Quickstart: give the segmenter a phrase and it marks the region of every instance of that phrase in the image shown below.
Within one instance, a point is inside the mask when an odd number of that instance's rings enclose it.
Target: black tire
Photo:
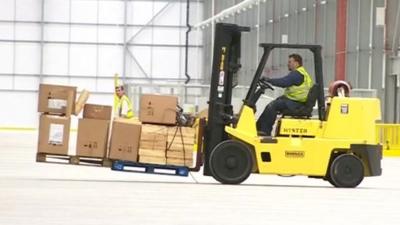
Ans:
[[[240,184],[248,178],[252,171],[253,163],[253,159],[252,154],[249,148],[244,144],[237,141],[232,140],[228,140],[218,144],[211,152],[209,162],[211,175],[218,181],[224,184]]]
[[[336,157],[333,161],[330,167],[328,180],[333,186],[338,187],[353,188],[359,185],[362,181],[364,177],[364,167],[362,162],[357,156],[350,154],[343,154]]]

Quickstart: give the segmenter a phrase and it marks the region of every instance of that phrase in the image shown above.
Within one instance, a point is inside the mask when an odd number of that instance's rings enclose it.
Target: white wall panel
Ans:
[[[42,79],[42,83],[58,85],[70,85],[70,78],[62,77],[64,78],[58,77],[43,77]]]
[[[0,39],[6,39],[10,40],[14,39],[14,24],[10,23],[0,23]]]
[[[70,82],[70,84],[77,87],[79,91],[83,89],[85,89],[91,92],[97,91],[96,90],[96,81],[92,80],[94,79],[86,78],[77,78],[71,77]]]
[[[155,28],[153,37],[154,43],[161,44],[178,44],[182,43],[185,39],[182,39],[182,36],[180,36],[180,29],[174,28]]]
[[[23,76],[16,76],[14,81],[15,83],[15,89],[20,90],[37,90],[39,86],[39,77]]]
[[[133,24],[146,24],[153,16],[153,3],[150,1],[132,1],[128,3],[128,23]]]
[[[151,47],[141,47],[135,46],[137,47],[131,47],[129,48],[138,61],[145,71],[148,75],[151,71],[151,51],[152,51]],[[143,73],[140,70],[136,64],[130,57],[131,56],[127,56],[127,62],[128,60],[127,67],[127,75],[137,77],[143,77]]]
[[[114,26],[116,27],[104,26],[99,26],[98,34],[99,42],[112,43],[122,43],[123,41],[123,29],[122,27]]]
[[[203,68],[203,51],[202,49],[194,48],[189,48],[188,55],[188,72],[192,79],[201,79],[203,76],[204,78],[203,73],[209,73],[210,75],[211,71],[204,71]],[[182,57],[184,61],[185,54],[185,50],[186,49],[182,48]],[[184,68],[185,66],[183,61],[182,65],[182,74],[184,74],[185,73]]]
[[[122,58],[123,52],[123,48],[121,47],[109,46],[100,46],[99,49],[99,54],[98,63],[99,67],[98,70],[98,75],[101,76],[113,76],[115,73],[122,74],[122,69],[123,65]]]
[[[61,22],[68,22],[70,18],[69,12],[70,8],[70,2],[67,0],[45,0],[44,11],[44,20],[46,21]]]
[[[41,19],[41,0],[16,0],[16,8],[17,6],[16,15],[16,19],[19,20],[36,21],[40,21]]]
[[[1,100],[3,105],[7,105],[8,110],[0,110],[0,127],[37,127],[39,115],[37,112],[37,104],[38,98],[37,93],[31,92],[0,92]],[[23,109],[20,107],[23,106]]]
[[[41,30],[41,29],[40,25],[36,24],[16,24],[15,29],[16,33],[15,31],[16,39],[19,40],[40,40]]]
[[[96,74],[96,46],[90,45],[71,45],[70,50],[70,74],[73,75],[80,75],[95,76]]]
[[[72,26],[71,29],[71,41],[74,42],[96,42],[97,40],[97,27],[91,26]]]
[[[190,4],[190,8],[189,15],[190,13],[189,22],[192,25],[196,24],[202,21],[203,21],[203,3],[191,2]],[[181,4],[183,16],[182,14],[181,18],[181,25],[186,25],[186,4]]]
[[[114,92],[113,78],[105,78],[117,73],[123,75],[123,62],[125,56],[126,62],[125,75],[129,77],[139,77],[146,78],[145,74],[155,78],[184,78],[184,47],[160,47],[156,45],[184,45],[186,28],[159,27],[164,25],[171,26],[185,25],[186,15],[186,2],[158,0],[154,1],[144,0],[128,0],[126,38],[130,39],[137,31],[142,30],[138,36],[132,40],[131,44],[144,44],[149,46],[129,46],[137,62],[125,51],[121,45],[104,45],[100,43],[124,43],[124,8],[124,0],[0,0],[0,20],[17,20],[17,22],[0,22],[0,39],[13,40],[40,41],[42,27],[44,41],[66,42],[64,43],[11,43],[0,43],[0,73],[9,75],[0,75],[0,96],[1,102],[17,109],[16,104],[24,106],[24,110],[13,110],[6,112],[0,110],[0,127],[5,126],[36,127],[38,123],[37,102],[37,89],[40,82],[53,84],[78,86],[78,90],[87,89],[92,92],[89,103],[113,105],[113,94],[97,94],[93,92]],[[189,53],[189,73],[193,79],[203,75],[200,73],[202,62],[198,52],[192,48]],[[199,21],[197,11],[197,3],[191,2],[191,18],[196,17],[195,21]],[[147,25],[155,15],[168,4],[168,6],[149,26],[145,27],[131,25]],[[49,23],[27,23],[24,21],[40,21],[42,14],[42,2],[44,2],[44,20]],[[43,47],[43,76],[39,77],[41,65],[41,47]],[[128,80],[138,84],[150,82],[146,79]],[[67,42],[100,42],[97,44],[76,44]],[[194,41],[192,36],[189,44],[200,44]],[[73,120],[72,127],[76,128],[77,120]],[[4,91],[6,89],[14,89],[13,93]],[[33,90],[30,92],[18,92],[18,90]],[[52,22],[59,22],[67,24],[51,24]],[[15,16],[14,9],[15,1],[17,5]],[[84,25],[75,23],[94,23]],[[89,76],[89,78],[83,78],[78,76]],[[98,23],[110,25],[96,25]]]
[[[97,81],[97,88],[99,91],[108,92],[113,92],[114,90],[114,81],[115,80],[111,79],[98,78]],[[90,99],[92,99],[91,97]],[[93,101],[92,103],[94,103]]]
[[[184,4],[181,4],[176,2],[172,2],[158,17],[154,19],[154,24],[161,25],[179,25],[180,23],[180,13],[181,9],[180,6]],[[155,5],[155,13],[156,13],[164,7],[166,3],[164,2],[156,2]]]
[[[122,1],[100,1],[99,4],[99,23],[116,24],[122,24],[124,21],[124,2]]]
[[[153,77],[160,77],[167,78],[166,76],[173,78],[175,78],[180,75],[179,74],[179,49],[177,48],[161,47],[156,47],[152,50],[154,51],[153,60]]]
[[[68,45],[58,44],[46,44],[43,48],[43,72],[44,74],[48,74],[67,75],[68,73]]]
[[[14,44],[12,43],[0,43],[0,73],[12,73],[13,71],[13,48]]]
[[[15,0],[1,0],[0,15],[0,19],[3,20],[14,20],[14,12],[15,6],[14,8]]]
[[[12,89],[13,87],[13,76],[4,75],[0,75],[0,89]],[[3,103],[3,97],[0,92],[0,94],[2,97],[0,98]],[[0,111],[2,111],[1,109]]]
[[[60,24],[53,25],[49,25],[51,24],[44,26],[44,40],[49,41],[68,41],[69,39],[69,26],[65,25],[58,25]]]
[[[98,4],[97,1],[93,1],[77,0],[79,1],[73,0],[71,6],[71,22],[92,23],[96,23],[97,21],[97,8]]]
[[[40,70],[40,45],[38,44],[26,43],[17,43],[15,49],[15,55],[16,53],[15,62],[15,73],[28,74],[39,74]]]
[[[132,39],[130,38],[134,36],[136,37],[130,41],[133,43],[148,44],[150,44],[152,43],[152,29],[148,27],[141,30],[139,29],[141,28],[128,28],[127,31],[127,40],[128,40]]]

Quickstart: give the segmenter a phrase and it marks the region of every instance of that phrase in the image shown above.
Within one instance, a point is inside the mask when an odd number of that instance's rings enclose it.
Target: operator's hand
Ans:
[[[264,76],[259,79],[262,81],[267,82],[271,79],[268,77]]]
[[[261,77],[259,81],[259,86],[264,89],[269,89],[274,90],[274,89],[270,83],[269,82],[271,79],[268,77]]]

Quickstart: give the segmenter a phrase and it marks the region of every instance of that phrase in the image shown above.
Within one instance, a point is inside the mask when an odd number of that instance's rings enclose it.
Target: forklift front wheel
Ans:
[[[343,187],[352,188],[358,186],[362,181],[364,177],[364,169],[362,161],[356,156],[351,154],[343,154],[336,157],[331,164],[329,174],[328,181],[336,187]]]
[[[249,148],[244,144],[240,142],[233,140],[227,140],[218,144],[213,150],[210,155],[209,161],[211,174],[215,179],[221,183],[226,184],[239,184],[248,178],[252,170],[253,164],[253,159],[252,154]]]

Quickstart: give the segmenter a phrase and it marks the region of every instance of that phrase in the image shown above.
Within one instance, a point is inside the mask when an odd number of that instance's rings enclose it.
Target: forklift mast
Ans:
[[[212,150],[219,143],[227,139],[227,135],[225,132],[225,126],[233,122],[233,108],[231,103],[232,97],[232,89],[236,86],[238,81],[237,77],[237,73],[241,66],[240,62],[241,32],[251,31],[249,27],[243,27],[233,24],[217,23],[215,29],[214,49],[210,90],[208,120],[204,140],[204,175],[211,175],[209,167],[209,157]]]

